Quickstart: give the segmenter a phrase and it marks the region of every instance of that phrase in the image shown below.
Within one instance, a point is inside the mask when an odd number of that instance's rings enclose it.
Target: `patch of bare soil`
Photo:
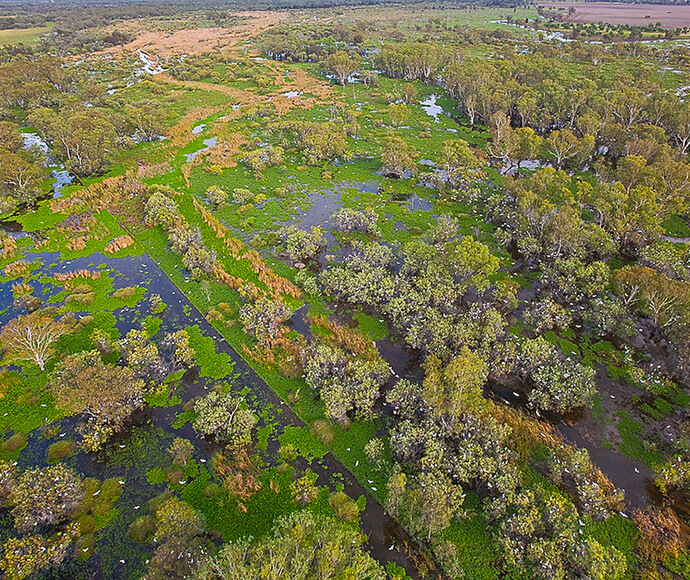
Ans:
[[[554,9],[564,9],[565,20],[569,22],[597,23],[604,22],[617,25],[624,24],[639,26],[645,26],[659,22],[666,28],[676,28],[690,26],[690,5],[648,4],[641,4],[606,2],[557,2],[553,3],[543,3],[546,7]]]
[[[137,37],[131,42],[124,45],[105,50],[100,53],[118,56],[124,52],[135,52],[139,50],[154,56],[163,61],[175,55],[186,54],[199,54],[215,50],[230,50],[254,36],[283,21],[288,17],[288,13],[273,11],[236,12],[237,17],[245,18],[242,23],[230,28],[199,28],[183,29],[172,32],[154,31],[141,28],[136,30]]]

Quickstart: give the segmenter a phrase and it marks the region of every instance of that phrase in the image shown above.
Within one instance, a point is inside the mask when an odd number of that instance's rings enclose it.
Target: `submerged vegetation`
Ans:
[[[0,412],[0,569],[7,578],[491,578],[596,579],[690,578],[687,505],[690,498],[690,128],[688,51],[681,28],[575,25],[555,8],[403,5],[239,11],[218,3],[211,11],[189,3],[92,6],[78,18],[70,2],[42,12],[31,6],[7,8],[0,17],[0,59]]]

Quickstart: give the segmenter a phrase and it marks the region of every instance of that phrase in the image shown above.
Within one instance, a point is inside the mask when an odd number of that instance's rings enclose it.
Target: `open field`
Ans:
[[[450,26],[466,26],[487,29],[501,28],[507,26],[503,23],[510,17],[515,20],[527,19],[534,20],[539,18],[536,7],[524,8],[500,7],[475,7],[439,9],[428,5],[422,5],[404,8],[392,5],[376,5],[337,10],[337,15],[339,21],[350,23],[363,20],[385,26],[392,22],[396,22],[399,27],[411,30],[426,26],[432,21],[441,19]]]
[[[10,29],[0,30],[0,46],[23,43],[28,44],[39,42],[40,36],[49,33],[53,26],[44,26],[46,27],[41,27],[17,29]]]
[[[598,2],[587,3],[571,2],[544,3],[545,7],[562,9],[567,13],[570,8],[575,8],[575,13],[567,14],[565,20],[571,22],[594,23],[604,22],[612,24],[626,24],[638,26],[645,26],[659,22],[666,28],[677,28],[690,26],[690,5],[642,4]]]
[[[201,54],[205,52],[224,49],[236,46],[271,27],[284,21],[289,16],[285,13],[272,11],[263,11],[259,12],[237,12],[236,17],[244,19],[243,23],[231,28],[204,28],[182,29],[171,33],[147,28],[146,22],[139,22],[133,29],[136,35],[136,39],[124,46],[106,50],[110,54],[118,54],[124,51],[134,51],[141,50],[154,53],[160,58],[168,58],[174,55],[185,54]]]

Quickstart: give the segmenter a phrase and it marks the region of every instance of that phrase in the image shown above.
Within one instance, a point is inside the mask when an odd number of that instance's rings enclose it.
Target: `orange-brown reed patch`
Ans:
[[[305,347],[305,339],[301,335],[296,339],[288,337],[288,328],[283,328],[279,336],[262,345],[256,345],[252,350],[246,345],[242,345],[243,353],[257,362],[264,365],[276,368],[284,377],[294,378],[300,376],[303,370],[302,363],[302,354]]]
[[[147,179],[160,176],[172,171],[172,167],[166,161],[161,163],[153,164],[142,164],[137,166],[136,178],[140,179]]]
[[[29,267],[27,263],[22,260],[19,260],[6,265],[3,271],[4,275],[8,277],[23,276],[29,272]]]
[[[259,281],[267,288],[267,293],[276,298],[283,294],[296,298],[301,297],[301,290],[290,281],[272,271],[257,252],[246,248],[244,243],[231,235],[228,229],[208,210],[195,198],[193,202],[195,208],[200,214],[204,222],[225,245],[228,249],[230,257],[238,261],[247,260],[251,265],[252,271],[258,275]],[[215,275],[221,281],[234,289],[243,290],[250,297],[258,297],[262,293],[260,289],[253,290],[250,286],[255,286],[248,281],[244,281],[238,286],[237,279],[228,274],[218,265],[219,273]]]
[[[0,254],[2,257],[2,259],[7,259],[14,255],[18,249],[15,239],[11,236],[7,235],[0,238]]]
[[[356,329],[350,328],[343,326],[323,315],[308,316],[309,323],[323,327],[331,333],[331,339],[336,345],[360,356],[370,355],[376,353],[374,346],[369,338]]]
[[[215,146],[206,151],[201,155],[212,165],[224,168],[231,168],[237,166],[237,162],[234,156],[239,152],[241,146],[245,144],[247,140],[244,136],[238,133],[231,133],[228,135],[219,136],[218,140]]]
[[[129,247],[134,244],[134,240],[131,236],[127,235],[123,235],[114,239],[106,245],[104,249],[105,253],[112,254],[119,251]]]
[[[99,278],[102,272],[98,271],[85,269],[81,269],[70,272],[55,274],[54,279],[67,289],[73,288],[76,280],[80,279],[87,280],[95,280]]]

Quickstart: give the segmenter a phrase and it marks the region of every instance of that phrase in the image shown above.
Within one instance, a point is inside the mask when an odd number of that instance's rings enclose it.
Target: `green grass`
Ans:
[[[667,235],[680,238],[690,237],[690,227],[686,221],[679,216],[674,214],[664,221],[663,227]]]
[[[43,27],[24,28],[8,29],[0,30],[0,46],[12,45],[13,44],[36,44],[40,39],[40,37],[52,31],[53,25],[48,25]]]
[[[358,322],[358,328],[370,337],[374,341],[383,340],[389,336],[389,330],[387,324],[380,319],[358,312],[352,317]]]
[[[46,388],[47,380],[47,375],[37,373],[37,367],[34,371],[29,367],[25,367],[23,373],[15,371],[10,371],[2,375],[2,382],[7,388],[4,397],[0,398],[0,433],[28,434],[35,429],[58,419],[62,414],[55,407],[51,396]],[[19,453],[18,449],[0,449],[0,459],[16,459]]]
[[[314,433],[306,427],[302,427],[286,426],[278,439],[282,445],[290,444],[296,448],[301,455],[310,461],[314,458],[320,459],[328,453],[328,447],[321,442]]]
[[[200,376],[216,379],[220,379],[228,377],[233,372],[234,364],[230,356],[226,353],[216,353],[215,344],[213,339],[203,335],[197,325],[186,328],[189,338],[190,346],[194,349],[196,363],[201,367]]]
[[[690,579],[690,552],[686,549],[682,549],[677,556],[668,556],[662,560],[662,565],[668,570],[685,579]]]
[[[619,419],[617,426],[618,431],[622,440],[619,446],[620,453],[634,460],[641,461],[653,469],[664,462],[664,457],[662,453],[651,448],[645,441],[643,437],[645,430],[644,426],[633,418],[630,414],[623,410],[619,410],[616,415]]]
[[[73,278],[70,289],[64,290],[51,298],[49,302],[56,304],[65,303],[62,307],[64,311],[97,313],[107,311],[111,312],[123,308],[134,308],[144,296],[146,289],[142,287],[130,287],[115,289],[113,279],[106,270],[101,270],[99,277],[94,279],[86,278]],[[44,281],[59,287],[63,284],[53,277],[44,277]]]
[[[595,539],[604,546],[617,548],[625,557],[628,563],[628,569],[624,578],[627,579],[634,577],[638,562],[636,551],[639,534],[635,525],[631,520],[620,515],[615,514],[600,522],[592,521],[588,521],[585,532],[586,535]]]
[[[248,536],[259,537],[267,533],[271,528],[276,518],[294,511],[298,507],[292,499],[290,488],[291,473],[279,474],[271,469],[260,476],[261,490],[243,502],[246,512],[238,508],[238,501],[221,488],[215,496],[207,497],[206,491],[212,482],[210,474],[203,468],[200,475],[190,483],[184,486],[181,493],[182,498],[204,515],[208,528],[220,532],[225,542]],[[270,485],[270,480],[274,480],[273,491]]]
[[[493,534],[492,534],[486,517],[481,511],[479,500],[475,493],[468,493],[465,502],[465,508],[475,511],[475,514],[455,522],[442,534],[442,539],[450,541],[456,548],[463,569],[469,577],[479,580],[494,580],[500,578],[500,549]]]

